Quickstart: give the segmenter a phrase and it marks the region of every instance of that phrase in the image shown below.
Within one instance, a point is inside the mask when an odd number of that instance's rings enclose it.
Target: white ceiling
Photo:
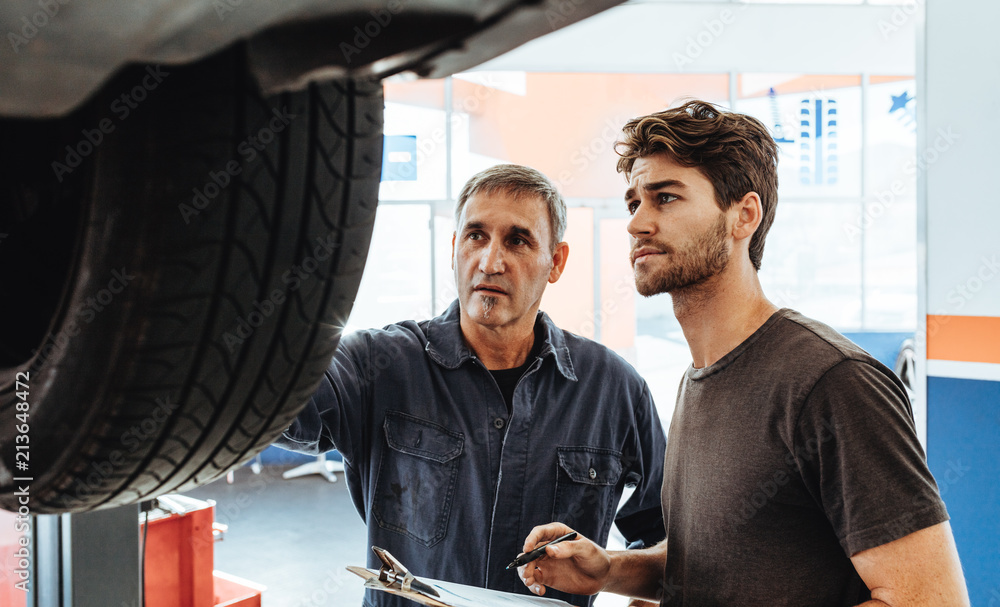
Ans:
[[[766,4],[735,2],[654,2],[648,1],[623,4],[582,22],[544,36],[480,66],[477,70],[513,70],[559,72],[715,73],[732,71],[825,74],[914,74],[917,23],[921,16],[913,4],[900,6],[815,4]]]

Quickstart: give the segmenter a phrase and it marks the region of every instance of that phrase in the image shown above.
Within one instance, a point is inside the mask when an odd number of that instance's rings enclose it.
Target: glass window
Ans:
[[[450,201],[439,201],[434,208],[434,233],[435,273],[434,279],[435,285],[435,315],[443,313],[457,296],[457,292],[452,265],[452,238],[455,230],[454,211],[454,204]]]
[[[857,197],[861,195],[861,76],[834,76],[787,74],[741,74],[738,79],[740,93],[734,110],[755,116],[771,129],[779,148],[779,198],[832,197]]]
[[[568,208],[567,219],[567,227],[564,239],[569,244],[569,254],[564,271],[557,282],[547,286],[541,302],[541,309],[547,312],[557,326],[576,334],[591,339],[595,339],[596,323],[594,309],[595,278],[594,265],[595,261],[594,240],[594,209],[583,206]]]
[[[378,326],[405,318],[425,318],[441,312],[457,297],[451,261],[454,198],[471,174],[500,162],[531,165],[549,176],[563,192],[571,211],[567,240],[571,251],[565,275],[547,290],[542,306],[563,328],[605,343],[637,367],[649,383],[664,422],[668,422],[681,375],[690,363],[690,353],[673,314],[669,296],[636,297],[628,257],[627,214],[621,199],[625,186],[613,147],[626,120],[698,97],[728,107],[730,74],[659,75],[646,74],[491,72],[462,73],[449,80],[386,84],[387,161],[403,163],[386,171],[391,180],[382,184],[382,202],[426,201],[426,205],[380,206],[376,242],[385,237],[397,254],[373,247],[371,278],[366,275],[351,324]],[[735,109],[761,118],[779,143],[779,207],[765,252],[761,280],[769,297],[781,306],[792,307],[844,331],[898,331],[913,328],[916,316],[914,132],[915,93],[912,76],[871,76],[863,87],[861,75],[746,73],[736,75]],[[398,292],[372,286],[391,284],[400,279]],[[415,150],[416,162],[406,166],[406,152]],[[424,250],[428,260],[416,259]]]
[[[794,308],[806,315],[842,329],[855,329],[861,326],[861,244],[845,238],[843,227],[858,222],[859,207],[856,199],[824,201],[781,198],[777,207],[774,223],[766,239],[760,278],[765,293],[777,306]]]
[[[862,4],[866,1],[871,1],[869,0],[739,0],[742,2],[756,4]]]
[[[432,317],[431,242],[430,223],[432,206],[425,204],[382,204],[378,207],[369,254],[360,287],[345,331],[381,327],[394,322],[410,319],[425,319]]]
[[[865,239],[865,308],[864,329],[883,331],[915,331],[917,322],[916,203],[916,115],[917,94],[914,79],[910,76],[872,76],[867,90],[866,105],[867,128],[866,185],[862,214],[857,225],[851,227],[847,237],[856,240]]]
[[[454,78],[453,83],[454,137],[453,160],[453,189],[456,194],[466,179],[479,170],[501,162],[511,162],[531,166],[548,175],[568,198],[621,198],[625,182],[615,169],[617,157],[613,149],[622,125],[630,118],[666,108],[683,98],[693,96],[720,103],[728,101],[728,74],[690,75],[521,73],[517,80],[511,72],[476,72],[477,82]]]
[[[446,198],[447,152],[446,137],[445,80],[419,80],[410,83],[388,82],[384,85],[385,107],[383,173],[379,196],[380,200],[433,200]]]

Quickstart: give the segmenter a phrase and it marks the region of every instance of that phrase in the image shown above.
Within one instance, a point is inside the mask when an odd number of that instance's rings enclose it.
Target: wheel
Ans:
[[[0,120],[0,323],[0,508],[17,511],[26,487],[31,514],[77,512],[121,505],[206,483],[248,460],[274,440],[309,399],[331,359],[359,285],[371,237],[380,178],[383,104],[379,81],[346,80],[310,85],[306,90],[262,98],[248,75],[243,48],[235,47],[187,66],[134,66],[123,70],[88,104],[68,118],[55,121]]]

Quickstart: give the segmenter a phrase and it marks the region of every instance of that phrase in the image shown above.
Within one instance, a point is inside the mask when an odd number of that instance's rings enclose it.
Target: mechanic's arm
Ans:
[[[637,396],[634,407],[634,433],[629,436],[623,454],[625,481],[627,485],[634,486],[634,490],[627,501],[622,504],[615,517],[615,525],[624,537],[628,548],[647,548],[655,545],[665,538],[661,499],[661,491],[666,437],[647,385],[643,380],[641,392]]]
[[[938,607],[969,606],[970,602],[955,543],[949,523],[945,522],[920,530],[888,543],[856,553],[851,558],[855,568],[871,591],[872,600],[863,603],[863,607]]]
[[[572,594],[591,595],[602,591],[649,600],[657,600],[661,591],[666,555],[666,541],[647,549],[608,552],[582,535],[573,541],[568,541],[547,547],[545,556],[517,569],[523,582],[535,595],[544,595],[546,586]],[[552,523],[533,528],[522,547],[525,552],[572,531],[569,527],[561,523]]]
[[[362,430],[367,409],[368,389],[366,377],[362,370],[367,369],[370,356],[371,346],[365,332],[355,332],[343,338],[319,385],[304,408],[274,444],[285,449],[311,454],[320,454],[336,448],[348,462],[358,463],[362,441]]]

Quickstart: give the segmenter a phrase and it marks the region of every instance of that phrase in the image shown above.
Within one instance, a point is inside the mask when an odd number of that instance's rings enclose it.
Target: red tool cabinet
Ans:
[[[200,502],[187,498],[175,498],[184,502],[184,512],[171,512],[154,509],[150,514],[145,555],[145,590],[147,607],[261,607],[263,586],[219,571],[214,571],[214,502]],[[19,555],[21,534],[15,530],[16,514],[0,510],[0,607],[27,607],[27,593],[14,586],[19,580],[16,572],[22,559]],[[144,531],[144,524],[139,524],[139,533]]]
[[[144,581],[147,607],[260,607],[263,586],[214,570],[214,502],[204,502],[202,507],[178,513],[166,513],[156,509],[151,512],[146,540]],[[193,500],[185,499],[185,504],[190,504]]]

